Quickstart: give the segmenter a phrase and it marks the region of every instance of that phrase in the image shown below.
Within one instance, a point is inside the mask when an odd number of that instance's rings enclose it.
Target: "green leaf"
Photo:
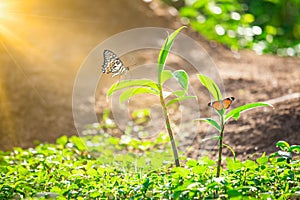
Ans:
[[[208,123],[214,127],[215,127],[220,133],[221,129],[218,123],[214,120],[210,118],[201,118],[197,119],[194,120],[196,120],[203,121]]]
[[[65,146],[63,145],[67,144],[68,140],[67,136],[63,135],[65,136],[62,136],[56,140],[56,143]]]
[[[170,106],[170,105],[178,102],[181,101],[193,98],[196,98],[196,96],[185,96],[181,97],[175,98],[169,101],[166,105],[167,107]]]
[[[197,165],[198,163],[196,160],[192,159],[191,159],[186,162],[186,166],[191,167],[193,167]]]
[[[101,194],[99,191],[95,190],[93,192],[92,190],[89,194],[90,197],[92,198],[96,198],[100,196]]]
[[[246,160],[243,164],[246,169],[254,169],[258,166],[257,165],[254,161],[250,160]]]
[[[180,31],[184,28],[186,27],[184,26],[182,27],[181,27],[175,31],[170,35],[167,37],[160,51],[158,59],[158,82],[161,86],[162,82],[161,75],[164,68],[165,63],[169,52],[173,43],[175,38]]]
[[[230,198],[235,197],[239,197],[243,195],[237,190],[231,189],[227,191],[228,197],[232,197]]]
[[[154,94],[158,95],[159,93],[157,91],[150,88],[142,87],[138,87],[140,88],[130,88],[124,91],[120,96],[120,103],[122,103],[130,98],[135,95],[140,94]]]
[[[185,91],[181,90],[176,90],[178,91],[174,91],[171,93],[177,96],[177,97],[181,97],[185,95]]]
[[[256,159],[256,162],[261,165],[263,165],[267,163],[269,159],[267,156],[263,155],[262,156]]]
[[[203,86],[205,86],[214,98],[216,101],[220,101],[222,98],[222,96],[219,88],[213,80],[206,76],[201,74],[198,74],[198,77]]]
[[[193,167],[193,170],[192,171],[197,174],[203,174],[207,171],[208,167],[204,165],[200,165],[202,166],[197,166]]]
[[[172,174],[176,176],[177,175],[182,176],[180,177],[185,177],[189,175],[190,171],[188,169],[180,167],[176,167],[172,169],[172,173],[173,172],[176,174]]]
[[[148,87],[158,91],[159,90],[156,82],[153,81],[148,79],[137,79],[135,80],[127,80],[116,83],[111,86],[107,93],[107,97],[111,96],[114,92],[128,87],[139,86],[144,87]]]
[[[150,179],[148,178],[147,177],[143,184],[143,186],[145,189],[149,189],[148,188],[150,184]]]
[[[73,136],[68,140],[71,142],[79,149],[77,150],[84,151],[82,150],[87,150],[87,148],[85,144],[84,144],[82,139],[78,137],[74,136]]]
[[[279,141],[276,143],[276,147],[278,147],[285,151],[289,150],[290,146],[288,142],[284,141]]]
[[[296,154],[300,154],[300,145],[293,145],[290,147],[290,151],[296,153]]]
[[[178,81],[182,88],[184,89],[185,93],[187,93],[188,89],[188,77],[187,73],[183,70],[176,70],[178,71],[174,71],[173,74],[174,78]]]
[[[161,82],[162,84],[168,80],[173,77],[172,72],[169,70],[163,70],[161,76]]]
[[[273,109],[273,106],[271,104],[262,102],[257,102],[255,103],[245,104],[245,105],[238,107],[232,110],[226,114],[225,118],[225,122],[229,120],[232,116],[236,121],[240,117],[240,113],[250,110],[257,107],[268,106],[272,107]]]

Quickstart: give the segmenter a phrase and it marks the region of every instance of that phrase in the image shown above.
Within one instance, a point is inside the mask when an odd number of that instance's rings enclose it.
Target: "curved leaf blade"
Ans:
[[[210,118],[198,118],[200,119],[195,119],[195,122],[197,120],[198,121],[202,121],[206,122],[211,125],[215,128],[216,128],[220,133],[221,129],[218,123],[214,120]]]
[[[149,79],[137,79],[135,80],[127,80],[116,83],[111,86],[107,93],[107,97],[111,96],[113,93],[117,91],[128,87],[139,86],[144,87],[148,87],[152,89],[157,91],[159,90],[156,82],[153,81]]]
[[[246,104],[242,106],[236,108],[227,113],[225,117],[225,122],[229,120],[232,116],[236,121],[240,117],[240,113],[250,110],[254,108],[261,107],[269,106],[273,108],[274,108],[271,104],[262,102],[254,102],[256,103],[252,103]]]
[[[161,82],[162,84],[168,80],[173,77],[172,72],[169,70],[163,70],[161,76]]]
[[[285,151],[289,150],[290,146],[288,142],[284,141],[279,141],[276,143],[276,147],[278,147]]]
[[[144,87],[140,87],[138,88],[130,88],[126,90],[121,94],[119,99],[120,103],[122,103],[132,97],[138,94],[153,94],[157,95],[160,94],[156,91],[150,88]]]
[[[178,81],[182,88],[184,89],[185,93],[187,93],[188,89],[188,77],[187,73],[183,70],[176,70],[178,71],[174,71],[173,74],[174,78]]]
[[[292,145],[289,150],[292,152],[297,153],[295,154],[300,154],[300,145]]]
[[[196,96],[185,96],[181,97],[175,98],[169,101],[168,102],[166,105],[167,107],[171,105],[180,101],[187,100],[187,99],[196,98]]]
[[[210,78],[204,75],[200,74],[198,74],[198,77],[202,85],[205,86],[214,98],[216,101],[220,101],[222,99],[222,95],[219,88],[215,82]]]
[[[173,43],[175,38],[182,29],[186,27],[184,26],[181,27],[175,31],[170,35],[167,37],[160,51],[158,58],[158,83],[161,84],[161,74],[164,68],[165,63],[168,55]]]

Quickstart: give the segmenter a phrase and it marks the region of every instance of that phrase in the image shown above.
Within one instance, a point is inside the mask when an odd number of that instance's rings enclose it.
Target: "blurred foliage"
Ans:
[[[228,46],[233,50],[248,48],[252,49],[259,54],[268,53],[277,54],[281,56],[300,56],[300,0],[262,0],[258,1],[246,0],[184,0],[185,5],[178,9],[184,23],[189,24],[208,39],[219,42]],[[180,4],[176,1],[178,5],[182,5],[182,0]]]

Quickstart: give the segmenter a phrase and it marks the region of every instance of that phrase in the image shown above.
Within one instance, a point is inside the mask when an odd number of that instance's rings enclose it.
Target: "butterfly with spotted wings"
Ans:
[[[125,74],[129,69],[129,68],[124,66],[123,62],[117,57],[117,55],[110,50],[105,49],[103,53],[104,61],[103,65],[102,66],[102,72],[106,74],[110,74],[111,73],[113,74],[112,77],[119,75]]]

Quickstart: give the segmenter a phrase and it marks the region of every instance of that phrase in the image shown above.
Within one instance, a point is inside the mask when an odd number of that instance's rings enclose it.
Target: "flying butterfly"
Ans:
[[[119,75],[121,75],[125,73],[129,70],[129,68],[124,66],[123,62],[117,57],[117,55],[110,50],[104,50],[103,54],[104,60],[104,62],[102,66],[102,72],[106,74],[110,74],[111,73],[113,74],[112,77]]]
[[[219,101],[216,101],[208,103],[208,106],[212,107],[218,111],[222,110],[223,109],[228,109],[232,103],[235,99],[234,97],[230,97]]]

